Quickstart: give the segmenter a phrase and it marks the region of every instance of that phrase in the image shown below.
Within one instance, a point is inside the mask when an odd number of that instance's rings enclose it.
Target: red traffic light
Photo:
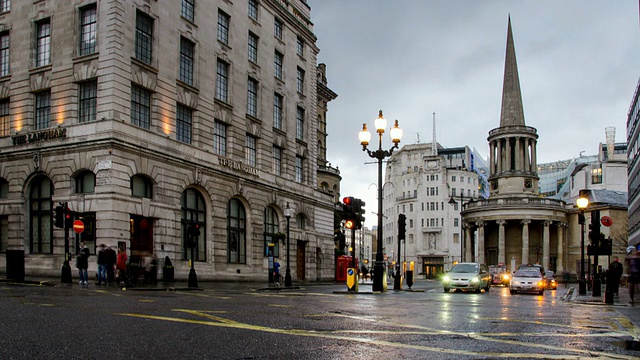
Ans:
[[[349,220],[346,220],[344,226],[348,229],[354,229],[355,225],[355,221],[351,219],[347,219]]]
[[[352,197],[344,197],[343,199],[343,203],[346,205],[351,205],[354,198]]]

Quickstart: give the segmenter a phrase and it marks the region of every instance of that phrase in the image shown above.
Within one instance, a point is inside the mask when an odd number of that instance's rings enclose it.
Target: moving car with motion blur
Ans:
[[[498,285],[509,286],[510,277],[505,266],[497,265],[489,265],[489,271],[492,277],[492,285]]]
[[[517,292],[523,292],[536,293],[539,295],[543,295],[546,286],[544,278],[542,274],[536,269],[520,269],[515,272],[512,278],[509,286],[510,294],[513,295]]]
[[[491,284],[491,275],[487,266],[479,263],[457,263],[443,278],[443,284],[444,292],[449,292],[452,288],[453,290],[474,291],[478,293],[483,289],[487,292],[489,292]]]
[[[547,270],[545,273],[545,288],[551,290],[557,290],[557,282],[555,278],[555,274],[553,271]]]

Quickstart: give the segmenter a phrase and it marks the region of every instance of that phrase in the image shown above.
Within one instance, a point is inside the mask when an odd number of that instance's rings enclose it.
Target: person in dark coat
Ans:
[[[81,242],[76,259],[76,266],[79,270],[80,284],[84,287],[88,287],[88,259],[90,255],[89,249],[86,247],[84,242]]]
[[[106,285],[107,270],[108,260],[108,254],[106,251],[106,245],[101,243],[97,256],[97,267],[98,271],[97,284],[99,286],[103,284]]]
[[[117,261],[117,255],[115,250],[110,246],[108,246],[106,250],[107,254],[107,279],[108,283],[112,283],[115,279],[115,270],[114,272],[115,265]]]
[[[622,276],[624,271],[623,266],[620,262],[618,257],[615,257],[609,266],[608,271],[608,277],[607,281],[609,284],[611,290],[617,297],[619,290],[620,280]]]

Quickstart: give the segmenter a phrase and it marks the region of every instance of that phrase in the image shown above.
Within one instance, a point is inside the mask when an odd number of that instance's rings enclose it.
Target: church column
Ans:
[[[506,264],[505,249],[505,228],[504,226],[506,222],[505,220],[498,220],[496,221],[499,226],[498,239],[498,263],[501,263]]]
[[[510,138],[506,138],[505,141],[505,148],[506,146],[505,152],[506,156],[505,163],[505,171],[512,171],[513,169],[511,165],[512,155],[512,148]]]
[[[497,150],[498,148],[497,155],[497,173],[501,173],[502,171],[503,154],[502,145],[502,139],[498,139],[497,142]]]
[[[495,150],[495,141],[491,141],[489,145],[490,145],[490,158],[489,163],[490,167],[489,171],[490,175],[494,174],[495,172],[495,158],[494,154]]]
[[[522,154],[520,148],[521,143],[522,139],[521,137],[516,137],[515,140],[515,158],[516,156],[515,163],[515,170],[519,170],[518,171],[523,169],[522,158]]]
[[[534,140],[532,140],[532,144],[531,159],[532,157],[531,166],[531,171],[533,172],[537,172],[537,155],[536,157],[537,149],[537,145],[536,147],[537,142]]]
[[[543,221],[543,251],[542,264],[545,269],[549,268],[550,245],[550,232],[549,234],[550,228],[549,230],[551,223],[552,225],[552,221],[548,220],[544,220],[546,221]]]
[[[484,263],[485,261],[485,246],[484,231],[484,227],[485,223],[482,221],[477,221],[476,224],[478,227],[478,240],[477,238],[478,246],[478,252],[476,258],[476,262],[480,263]]]
[[[521,263],[524,264],[528,264],[529,262],[529,230],[528,226],[532,220],[526,219],[521,220],[522,226],[522,256]]]
[[[465,237],[465,257],[464,261],[469,262],[473,261],[472,254],[472,243],[473,245],[472,237],[473,235],[472,228],[471,224],[468,224],[465,229],[466,236]]]
[[[557,254],[556,273],[560,273],[564,272],[564,237],[564,233],[567,227],[567,223],[558,223],[557,248]]]

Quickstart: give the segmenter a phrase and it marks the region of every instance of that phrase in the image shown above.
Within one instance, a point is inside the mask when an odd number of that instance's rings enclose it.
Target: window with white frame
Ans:
[[[303,183],[305,179],[304,178],[304,158],[298,155],[296,156],[295,165],[295,181],[299,183]]]
[[[258,0],[248,0],[248,16],[252,19],[257,21],[258,19],[258,10],[259,3],[258,5]]]
[[[192,141],[192,110],[180,104],[177,104],[176,117],[176,139],[184,143],[190,144]]]
[[[274,123],[273,127],[282,130],[283,112],[283,96],[275,92],[274,97],[274,106],[273,111]]]
[[[136,18],[135,41],[135,58],[140,61],[146,64],[151,64],[152,56],[153,25],[155,21],[150,16],[138,10]]]
[[[194,0],[182,0],[181,9],[181,16],[188,20],[192,22],[194,21]]]
[[[301,37],[297,37],[296,46],[296,54],[302,57],[303,56],[304,56],[305,43],[303,39]]]
[[[277,39],[282,40],[283,36],[283,22],[279,19],[275,18],[274,23],[274,35]]]
[[[213,135],[214,142],[214,153],[222,156],[226,156],[227,142],[227,125],[219,121],[215,121],[214,126],[214,137]]]
[[[254,167],[256,166],[256,156],[257,148],[256,146],[257,140],[255,136],[248,134],[246,136],[245,156],[245,160],[247,164],[248,165]]]
[[[229,43],[230,16],[220,10],[218,12],[218,23],[217,40],[225,44]]]
[[[2,13],[10,11],[10,7],[11,1],[9,0],[0,0],[0,12],[2,12]]]
[[[50,20],[51,19],[47,18],[36,23],[36,67],[44,66],[50,64],[51,60],[50,56],[51,54],[51,29]]]
[[[139,86],[134,85],[132,86],[131,103],[131,121],[133,125],[146,129],[150,129],[151,107],[151,92]]]
[[[254,63],[258,63],[258,51],[259,37],[251,32],[249,32],[248,37],[248,60]]]
[[[296,139],[299,140],[304,140],[304,119],[305,111],[301,107],[297,107],[296,116]]]
[[[228,102],[228,95],[229,73],[229,64],[219,59],[217,62],[216,86],[216,90],[215,97],[216,99],[224,102]]]
[[[91,80],[93,81],[84,82],[79,84],[79,108],[78,121],[82,123],[83,122],[96,121],[97,101],[97,80]]]
[[[284,55],[276,50],[275,52],[274,59],[274,77],[280,80],[282,80],[283,76],[283,69]]]
[[[298,67],[297,70],[297,92],[301,94],[305,93],[304,92],[304,82],[305,72],[302,68]]]
[[[258,82],[254,79],[248,77],[247,96],[247,112],[250,116],[257,117],[258,95]]]
[[[195,44],[189,40],[181,36],[180,49],[180,53],[179,76],[180,80],[185,83],[189,85],[193,85],[194,65],[194,52]]]
[[[80,11],[80,15],[81,19],[80,23],[80,55],[84,55],[91,54],[96,52],[97,28],[97,17],[96,4],[92,4],[82,8]]]
[[[273,173],[276,175],[281,175],[282,173],[282,150],[281,148],[274,145],[273,148]]]

